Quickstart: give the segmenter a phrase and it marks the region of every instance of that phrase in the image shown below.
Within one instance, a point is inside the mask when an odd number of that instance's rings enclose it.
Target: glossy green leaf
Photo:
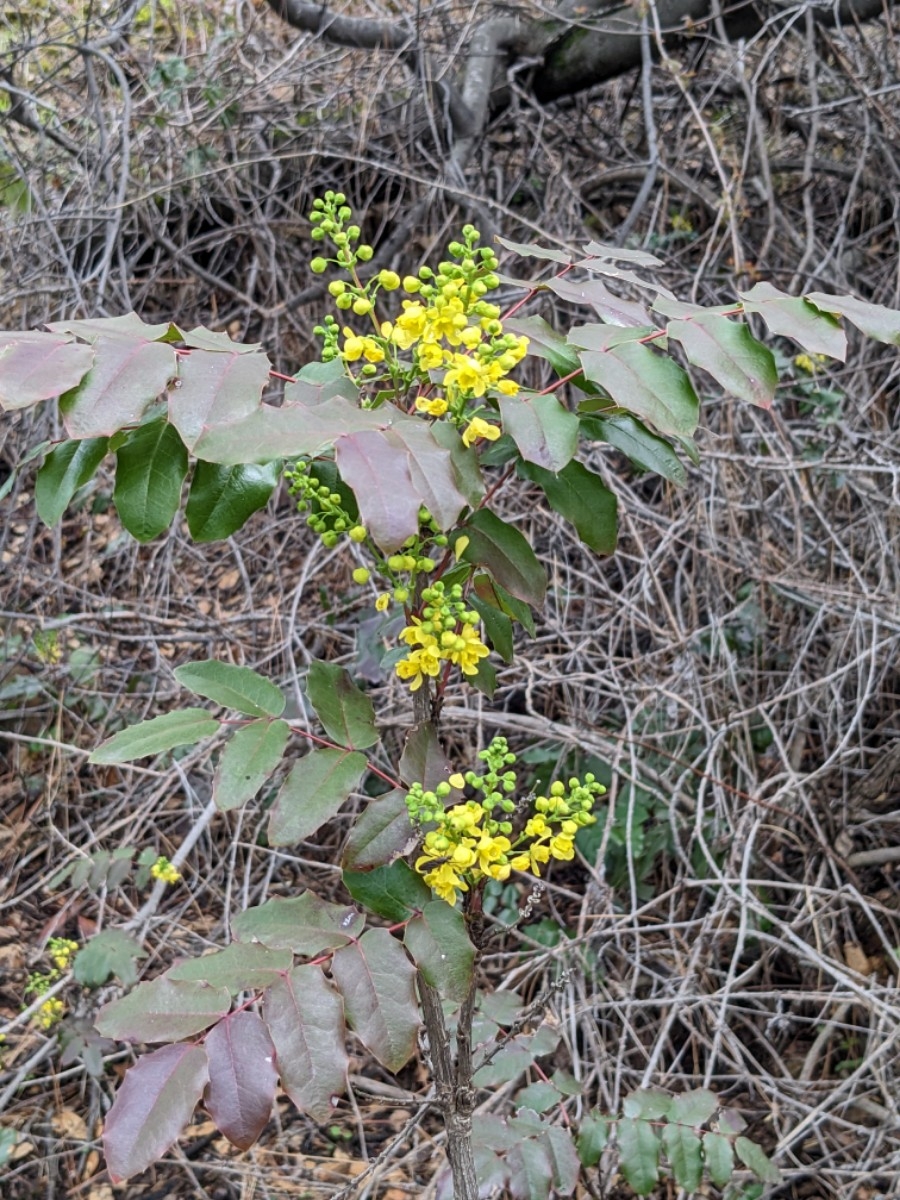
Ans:
[[[98,1013],[95,1024],[102,1035],[119,1040],[138,1042],[174,1042],[201,1032],[223,1017],[229,1011],[231,999],[227,989],[207,986],[198,982],[176,982],[163,976],[140,984],[125,996],[105,1004]]]
[[[73,963],[73,974],[76,981],[86,987],[100,987],[114,975],[127,988],[137,982],[137,960],[148,957],[138,941],[121,929],[107,929],[95,935],[78,952]]]
[[[605,389],[617,405],[649,423],[661,433],[688,437],[696,427],[699,409],[699,402],[687,373],[674,361],[646,345],[635,342],[622,344],[605,352],[582,351],[581,358],[586,378]]]
[[[589,1113],[582,1119],[577,1140],[577,1150],[581,1163],[586,1167],[591,1167],[598,1163],[609,1140],[610,1124],[610,1119],[596,1113]]]
[[[546,572],[526,539],[518,529],[503,521],[487,508],[474,512],[460,531],[470,540],[463,554],[464,560],[486,569],[497,582],[515,597],[537,607],[543,603],[547,582]]]
[[[268,829],[269,844],[275,846],[294,844],[310,836],[337,813],[357,786],[367,768],[367,759],[361,754],[328,748],[314,750],[296,762],[280,790],[271,811]]]
[[[123,763],[151,755],[155,755],[181,745],[191,745],[218,732],[220,723],[210,716],[206,709],[190,708],[174,711],[132,726],[116,734],[96,748],[89,757],[88,762],[107,765]]]
[[[66,392],[60,399],[60,407],[68,435],[73,438],[90,438],[111,435],[127,427],[137,425],[150,405],[165,391],[176,370],[175,354],[171,346],[137,337],[99,336],[94,345],[94,363],[78,386]]]
[[[535,636],[536,629],[532,612],[529,605],[513,596],[488,575],[479,573],[473,577],[473,591],[484,603],[495,607],[515,621],[519,622],[531,636]]]
[[[332,961],[332,974],[344,1001],[346,1016],[351,1027],[382,1065],[392,1071],[398,1071],[414,1053],[420,1021],[414,986],[415,971],[401,945],[386,929],[369,929],[357,943],[337,950]]]
[[[617,1140],[622,1172],[629,1184],[638,1195],[649,1195],[658,1182],[658,1172],[659,1143],[655,1133],[648,1120],[631,1117],[623,1117],[617,1123]]]
[[[285,899],[274,899],[240,913],[231,924],[234,938],[242,942],[257,941],[274,949],[288,948],[296,954],[310,957],[345,945],[360,935],[365,924],[365,917],[354,908],[324,901],[308,890],[299,896]]]
[[[253,1145],[269,1120],[275,1099],[278,1075],[275,1063],[276,1051],[266,1026],[257,1014],[247,1011],[240,1011],[227,1016],[207,1034],[204,1044],[208,1058],[209,1081],[203,1103],[219,1130],[240,1150],[247,1150]]]
[[[715,1113],[719,1106],[719,1101],[715,1094],[708,1089],[700,1088],[677,1095],[672,1098],[668,1114],[669,1120],[692,1126],[701,1126]]]
[[[838,322],[829,314],[820,312],[808,299],[790,296],[768,282],[760,282],[747,292],[739,293],[745,312],[756,313],[761,316],[771,334],[790,338],[812,354],[824,354],[841,361],[845,361],[847,345],[846,335]]]
[[[226,988],[232,995],[247,990],[263,989],[275,981],[280,973],[290,969],[293,964],[293,955],[289,949],[275,949],[260,943],[234,943],[222,950],[178,963],[165,973],[165,977],[171,980],[204,982],[216,988]]]
[[[666,440],[653,433],[634,417],[624,414],[605,417],[597,415],[581,417],[581,430],[587,438],[609,444],[623,453],[640,469],[654,472],[680,486],[685,486],[687,478],[685,468],[672,447]]]
[[[617,500],[615,495],[606,488],[599,476],[578,462],[572,462],[557,476],[532,464],[522,463],[519,469],[520,474],[540,485],[551,508],[573,524],[581,541],[599,554],[611,554],[615,550],[617,539]]]
[[[744,1136],[738,1136],[735,1140],[734,1149],[738,1159],[764,1183],[776,1183],[780,1181],[781,1175],[780,1170],[771,1161],[759,1145]]]
[[[385,795],[369,801],[351,828],[343,853],[342,866],[349,871],[369,871],[377,867],[389,864],[412,849],[419,836],[410,823],[406,802],[406,791],[395,789]]]
[[[734,321],[716,313],[704,313],[668,322],[669,337],[680,342],[689,361],[712,376],[727,393],[763,408],[771,407],[778,378],[772,353],[752,336],[746,324]],[[666,428],[654,422],[661,432],[691,435],[694,427]],[[637,409],[639,416],[646,415]]]
[[[97,438],[78,441],[66,441],[51,450],[38,471],[35,482],[35,501],[38,514],[41,520],[50,527],[56,524],[78,490],[91,479],[108,451],[108,438]]]
[[[462,912],[441,900],[429,900],[422,908],[421,913],[410,921],[404,933],[404,942],[417,966],[428,983],[438,991],[442,998],[459,1003],[464,1000],[471,986],[474,974],[475,949],[468,935],[465,919]]]
[[[678,1123],[667,1123],[662,1130],[662,1142],[677,1186],[693,1193],[699,1188],[703,1170],[700,1138],[689,1126]]]
[[[731,1140],[723,1135],[715,1132],[708,1132],[703,1135],[703,1151],[704,1161],[711,1180],[717,1187],[724,1188],[729,1182],[734,1170],[734,1154]]]
[[[356,749],[365,749],[380,740],[375,724],[374,706],[369,696],[354,684],[347,670],[337,665],[313,660],[309,667],[306,683],[307,696],[329,737],[341,745]]]
[[[175,669],[174,674],[181,686],[228,709],[232,709],[254,717],[279,717],[285,708],[285,699],[280,689],[267,679],[250,668],[212,660],[186,663]]]
[[[510,663],[513,657],[513,643],[512,620],[498,608],[482,600],[476,595],[470,595],[469,600],[473,609],[477,611],[483,622],[487,638],[491,646],[501,657],[505,662]]]
[[[562,470],[571,460],[577,448],[579,425],[577,416],[565,408],[554,395],[534,395],[500,396],[499,404],[505,432],[511,435],[524,459],[553,472]]]
[[[280,477],[280,471],[277,463],[261,465],[249,464],[227,466],[200,461],[196,464],[185,508],[185,515],[192,538],[199,543],[224,540],[242,527],[253,513],[265,507]]]
[[[542,317],[534,315],[509,319],[503,322],[504,331],[529,338],[528,354],[548,361],[558,376],[563,377],[582,371],[578,354],[557,331]]]
[[[208,1081],[208,1063],[206,1051],[202,1046],[181,1044],[166,1046],[141,1058],[126,1074],[104,1123],[103,1147],[110,1178],[114,1185],[143,1171],[164,1155],[175,1142],[190,1119]]]
[[[90,346],[73,342],[63,336],[52,333],[33,332],[28,334],[0,334],[0,409],[11,411],[28,407],[77,387],[93,364],[94,352]]]
[[[806,294],[805,299],[813,304],[819,311],[844,317],[854,325],[866,336],[876,341],[893,345],[900,345],[900,311],[864,301],[849,295],[834,296],[819,292]]]
[[[335,457],[342,478],[352,489],[359,506],[360,516],[371,537],[383,552],[392,553],[400,549],[404,541],[418,532],[420,499],[412,478],[408,456],[404,445],[387,430],[365,430],[341,438],[336,442]]]
[[[281,761],[291,729],[283,720],[258,720],[236,730],[222,751],[213,781],[213,795],[218,809],[225,811],[241,806],[254,797]]]
[[[196,347],[189,355],[180,356],[178,363],[178,386],[170,390],[168,397],[169,420],[178,431],[187,447],[192,450],[206,431],[247,417],[259,408],[263,391],[268,381],[271,365],[267,355],[254,352],[217,352]]]
[[[140,542],[149,541],[169,528],[180,504],[182,487],[188,468],[187,451],[177,432],[163,420],[155,420],[133,431],[117,451],[116,477],[113,500],[120,519],[128,532]]]
[[[344,1014],[340,997],[325,979],[319,966],[304,964],[280,979],[265,993],[263,1016],[275,1046],[283,1089],[298,1108],[322,1124],[333,1116],[336,1100],[345,1091],[348,1060],[345,1048]]]
[[[488,658],[483,658],[478,661],[476,673],[465,676],[468,685],[483,693],[488,699],[493,699],[497,684],[497,670]]]
[[[342,877],[347,892],[365,909],[391,922],[402,922],[431,901],[431,891],[420,876],[405,861],[399,860],[389,865],[378,866],[371,870],[361,871],[344,870]]]

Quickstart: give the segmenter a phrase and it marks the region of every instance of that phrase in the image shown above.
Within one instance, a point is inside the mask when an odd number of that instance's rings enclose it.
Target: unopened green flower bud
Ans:
[[[362,316],[367,314],[372,311],[373,306],[370,300],[365,297],[358,297],[353,301],[352,308],[355,314]]]
[[[397,290],[401,283],[400,276],[395,272],[388,270],[382,270],[378,276],[378,280],[382,288],[387,291]]]
[[[369,245],[365,244],[361,244],[356,250],[356,254],[359,260],[366,263],[372,259],[374,252],[373,248]]]
[[[351,540],[357,543],[361,543],[365,541],[367,536],[367,531],[365,527],[361,525],[356,525],[349,530],[349,536]]]
[[[346,233],[349,240],[354,241],[358,240],[361,235],[360,227],[356,225],[352,225],[347,228]]]
[[[342,281],[336,280],[329,283],[328,288],[328,293],[334,297],[342,296],[346,289],[346,284]],[[325,261],[320,259],[314,261]]]
[[[331,530],[327,530],[321,534],[321,539],[324,546],[329,549],[334,547],[337,543],[339,539],[339,535],[335,532]]]
[[[393,591],[393,597],[396,602],[401,604],[406,603],[409,597],[409,592],[407,588],[399,587]]]
[[[355,583],[362,585],[368,582],[370,578],[370,571],[363,567],[357,567],[352,573],[352,577]]]
[[[336,306],[341,310],[349,310],[353,304],[353,296],[345,291],[336,298]]]
[[[423,557],[417,560],[416,565],[416,569],[423,572],[433,571],[435,567],[434,559]]]
[[[405,291],[409,293],[417,293],[421,288],[421,281],[414,276],[408,275],[402,279],[402,286]]]
[[[390,556],[387,561],[387,565],[391,571],[398,572],[403,569],[403,558],[400,556],[395,554]]]
[[[322,241],[325,237],[325,233],[320,226],[319,228],[314,228],[311,232],[311,239],[317,241]]]

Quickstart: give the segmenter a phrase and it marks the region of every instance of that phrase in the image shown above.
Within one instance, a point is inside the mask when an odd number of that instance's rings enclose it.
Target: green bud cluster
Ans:
[[[340,328],[334,317],[329,314],[325,316],[322,324],[313,327],[313,333],[317,336],[322,338],[323,342],[321,357],[323,362],[331,361],[339,356],[339,348]]]
[[[323,273],[332,262],[351,272],[358,261],[365,262],[370,261],[373,255],[373,248],[365,244],[358,244],[361,237],[361,231],[358,225],[347,223],[351,220],[352,212],[343,193],[328,190],[323,197],[315,199],[309,219],[312,225],[311,238],[317,242],[330,241],[336,253],[333,260],[318,256],[311,261],[311,270],[317,274]],[[339,307],[351,307],[354,301],[350,297],[350,303],[343,305],[339,303]],[[341,293],[336,296],[341,301]]]
[[[364,526],[358,524],[344,507],[343,499],[338,492],[334,492],[313,473],[311,463],[299,459],[293,466],[285,469],[285,476],[291,494],[297,497],[298,512],[308,512],[306,523],[321,539],[326,548],[334,548],[342,535],[346,535],[353,541],[359,543],[366,541],[367,533]],[[365,579],[359,578],[357,582],[366,582],[369,576],[367,572]]]
[[[560,781],[552,783],[546,796],[537,796],[534,802],[535,811],[542,814],[550,821],[572,820],[579,826],[586,826],[597,822],[592,812],[597,798],[607,792],[605,786],[597,782],[593,773],[586,773],[583,783],[578,777],[571,777],[566,784]]]
[[[500,282],[496,273],[499,263],[495,252],[489,247],[479,248],[480,232],[469,223],[462,230],[463,242],[453,241],[448,246],[449,260],[439,263],[436,275],[430,268],[424,267],[419,270],[420,292],[425,300],[431,300],[439,295],[445,298],[464,297],[468,302],[474,296],[478,300],[470,308],[470,312],[479,317],[496,320],[500,314],[496,306],[479,299],[488,292],[498,287]]]
[[[447,797],[451,795],[451,786],[447,783],[443,782],[438,784],[434,791],[424,789],[421,783],[413,783],[410,787],[406,797],[406,805],[410,820],[414,824],[425,824],[433,821],[437,821],[444,810]]]

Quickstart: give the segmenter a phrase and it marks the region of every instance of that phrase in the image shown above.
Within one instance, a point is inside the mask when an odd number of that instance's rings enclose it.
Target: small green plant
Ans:
[[[502,734],[467,763],[446,760],[440,721],[449,689],[471,686],[493,695],[497,660],[512,661],[518,626],[525,654],[547,589],[547,574],[521,526],[498,513],[498,498],[512,493],[519,512],[540,497],[598,555],[615,551],[617,500],[588,461],[596,446],[611,447],[678,486],[694,458],[699,400],[689,368],[706,374],[726,393],[767,408],[779,382],[778,363],[747,326],[750,315],[809,355],[846,356],[841,316],[883,343],[900,342],[900,314],[846,297],[790,296],[761,281],[725,309],[682,303],[658,282],[659,260],[647,252],[589,242],[578,253],[499,241],[547,272],[503,313],[492,297],[499,284],[497,253],[467,224],[442,261],[405,277],[379,267],[342,193],[328,192],[310,215],[314,274],[339,271],[327,288],[335,309],[316,326],[322,357],[288,378],[274,373],[266,353],[210,330],[146,325],[135,316],[53,322],[45,332],[0,334],[0,404],[18,410],[58,396],[67,438],[47,450],[34,487],[38,514],[51,525],[112,454],[115,506],[125,530],[143,543],[168,530],[182,506],[188,531],[198,542],[227,538],[264,506],[283,475],[309,526],[328,548],[346,548],[349,602],[374,610],[371,638],[388,644],[370,672],[388,665],[410,701],[409,733],[399,760],[383,745],[372,697],[342,664],[312,661],[304,678],[309,721],[288,721],[282,689],[250,668],[214,661],[182,664],[174,676],[198,701],[118,731],[90,755],[107,768],[214,740],[223,741],[212,792],[221,812],[252,803],[281,774],[267,809],[267,844],[292,847],[345,818],[340,903],[307,891],[249,908],[232,921],[233,943],[212,954],[178,962],[100,1009],[94,1036],[160,1045],[128,1070],[105,1121],[104,1142],[110,1177],[116,1183],[147,1168],[173,1145],[201,1097],[217,1127],[241,1150],[253,1145],[267,1123],[278,1084],[302,1112],[328,1129],[348,1081],[347,1038],[352,1034],[386,1071],[399,1072],[416,1052],[424,1025],[435,1106],[445,1124],[449,1170],[441,1194],[472,1200],[488,1185],[523,1200],[570,1194],[613,1146],[632,1190],[649,1195],[664,1168],[680,1189],[727,1185],[738,1160],[766,1184],[778,1173],[732,1112],[704,1089],[673,1096],[649,1089],[627,1097],[619,1114],[590,1113],[577,1128],[566,1107],[583,1086],[562,1068],[543,1067],[560,1040],[550,1023],[533,1020],[552,1004],[553,988],[534,1005],[479,988],[487,903],[517,922],[536,915],[544,872],[571,869],[577,845],[596,835],[605,787],[598,769],[546,764],[532,785]],[[666,799],[634,784],[621,788],[610,831],[610,873],[645,879],[670,835]],[[72,972],[83,985],[136,980],[141,948],[123,930],[107,929],[79,951]],[[541,289],[595,311],[600,319],[559,330],[521,310]],[[127,878],[133,853],[123,850],[66,868],[72,884],[100,887]],[[472,1121],[478,1091],[509,1083],[517,1087],[508,1114]],[[159,84],[173,101],[190,80],[183,62],[160,65]],[[137,860],[148,881],[176,882],[172,864],[154,854]],[[645,299],[623,301],[609,292],[609,279],[623,280]],[[284,385],[280,406],[262,399],[275,379]],[[644,733],[665,753],[651,713]],[[555,932],[542,917],[535,930],[546,941]],[[520,378],[529,357],[533,387]],[[298,757],[292,737],[310,747]]]

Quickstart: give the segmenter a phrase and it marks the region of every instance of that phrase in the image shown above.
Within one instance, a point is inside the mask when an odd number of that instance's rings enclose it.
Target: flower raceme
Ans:
[[[525,871],[540,877],[542,867],[552,859],[567,861],[574,857],[574,839],[578,829],[597,821],[591,811],[597,798],[607,790],[591,775],[552,783],[547,795],[537,796],[532,805],[534,810],[518,833],[514,833],[514,822],[508,818],[523,808],[510,797],[516,788],[516,773],[505,768],[516,761],[504,738],[498,736],[478,757],[488,765],[483,777],[471,772],[455,775],[429,792],[419,784],[413,784],[407,796],[407,807],[413,824],[435,824],[425,835],[415,869],[439,898],[454,906],[460,896],[485,879],[505,881],[513,871]],[[468,785],[482,796],[446,806],[448,798]]]
[[[398,662],[395,669],[399,678],[409,683],[412,691],[419,690],[426,677],[437,677],[444,662],[458,666],[463,674],[470,676],[478,673],[480,660],[489,654],[488,647],[482,642],[478,632],[479,614],[466,609],[461,586],[457,585],[447,590],[441,581],[422,591],[423,607],[421,617],[412,617],[412,623],[401,630],[400,639],[411,648],[409,654]]]

